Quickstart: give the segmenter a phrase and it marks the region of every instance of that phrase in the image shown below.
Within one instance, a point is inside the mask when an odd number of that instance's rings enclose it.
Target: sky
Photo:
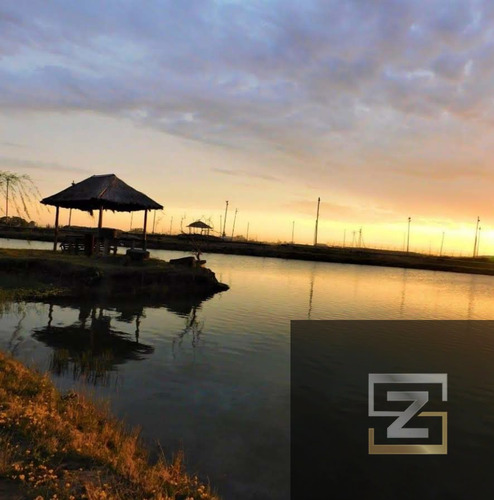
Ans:
[[[0,10],[0,170],[30,175],[44,198],[92,175],[112,173],[165,206],[156,216],[156,232],[176,232],[198,218],[209,220],[218,232],[224,222],[225,200],[230,201],[225,233],[232,234],[236,208],[235,233],[264,241],[292,241],[309,244],[313,241],[317,198],[321,197],[319,243],[352,245],[362,228],[363,245],[403,249],[410,217],[410,249],[437,253],[443,240],[444,253],[472,254],[477,216],[482,222],[480,253],[494,253],[494,218],[491,201],[494,184],[494,2],[487,0],[248,0],[179,0],[84,0],[2,0]],[[104,225],[126,229],[142,226],[141,214],[105,214]],[[34,218],[41,224],[53,224],[54,211],[36,205]],[[97,220],[74,210],[71,223],[97,226]],[[68,211],[62,211],[61,222],[68,223]]]

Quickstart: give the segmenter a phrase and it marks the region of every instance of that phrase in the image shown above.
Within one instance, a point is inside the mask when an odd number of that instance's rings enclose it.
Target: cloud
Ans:
[[[424,181],[439,181],[443,182],[445,181],[449,182],[469,178],[490,180],[494,180],[494,173],[480,168],[463,168],[454,169],[448,164],[446,168],[439,168],[429,169],[411,168],[404,170],[400,170],[400,174],[421,179]]]
[[[210,169],[213,171],[220,174],[233,176],[244,177],[256,178],[273,182],[279,182],[280,179],[272,175],[261,173],[256,173],[251,171],[245,170],[238,170],[219,168],[214,168]]]
[[[286,173],[307,184],[328,185],[376,200],[385,195],[392,205],[407,197],[408,179],[456,182],[460,178],[485,177],[486,158],[474,172],[452,161],[460,154],[467,164],[480,153],[461,153],[464,143],[477,144],[480,128],[494,125],[494,102],[491,95],[494,82],[494,8],[491,0],[323,0],[221,1],[217,0],[100,2],[96,0],[57,2],[34,0],[28,3],[7,1],[0,8],[0,105],[3,112],[88,111],[130,120],[139,125],[202,142],[254,152],[270,152],[281,157],[277,170],[265,175],[244,170],[215,169],[219,173],[276,180],[285,178]],[[393,166],[394,172],[379,168],[377,161]]]
[[[88,0],[47,6],[45,2],[33,1],[27,10],[22,3],[9,3],[0,16],[2,34],[1,51],[4,55],[1,72],[2,107],[59,110],[84,109],[116,115],[123,113],[156,128],[200,140],[228,139],[234,142],[239,137],[252,137],[268,143],[282,144],[297,131],[303,141],[328,132],[357,127],[354,109],[357,104],[387,105],[401,112],[433,115],[442,111],[456,111],[451,102],[458,100],[457,89],[449,83],[472,84],[465,72],[466,63],[493,66],[481,49],[489,43],[489,24],[491,13],[485,2],[457,1],[452,8],[450,0],[419,2],[409,0],[373,2],[358,1],[266,2],[147,2],[145,8],[138,2],[129,2],[117,9],[111,4]],[[475,84],[468,92],[478,91]]]
[[[10,169],[23,168],[41,170],[45,171],[47,170],[55,172],[89,173],[90,171],[86,169],[75,167],[66,166],[55,163],[43,162],[0,156],[0,167]]]
[[[435,73],[439,77],[458,82],[464,77],[465,72],[468,61],[468,58],[462,54],[454,53],[441,53],[436,60],[432,62],[431,68]]]

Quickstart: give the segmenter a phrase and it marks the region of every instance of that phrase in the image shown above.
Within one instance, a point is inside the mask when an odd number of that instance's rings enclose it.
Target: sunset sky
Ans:
[[[490,0],[363,0],[135,1],[3,0],[0,7],[0,169],[30,175],[45,197],[91,175],[112,173],[165,206],[164,214],[158,214],[157,231],[169,232],[171,217],[174,231],[200,217],[210,219],[218,231],[226,200],[230,200],[226,234],[231,234],[234,210],[238,209],[235,233],[245,235],[248,222],[251,237],[272,241],[290,241],[294,220],[296,242],[312,243],[317,197],[322,197],[319,242],[332,244],[351,243],[353,232],[362,228],[365,245],[402,249],[408,216],[412,217],[410,249],[437,252],[445,231],[444,251],[472,253],[477,215],[482,219],[481,253],[494,253],[494,218],[492,196],[494,188],[494,2]],[[107,213],[104,225],[129,229],[131,215]],[[72,223],[96,225],[98,220],[74,211]],[[42,208],[35,218],[42,224],[53,223],[54,213]],[[142,226],[142,212],[134,215],[133,226]],[[62,211],[62,224],[68,223],[68,211]]]

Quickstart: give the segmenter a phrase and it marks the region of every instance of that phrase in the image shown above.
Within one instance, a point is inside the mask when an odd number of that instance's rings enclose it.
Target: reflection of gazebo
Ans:
[[[191,336],[193,347],[199,341],[202,330],[203,322],[198,321],[198,315],[202,302],[209,300],[214,294],[196,294],[192,293],[178,294],[169,290],[164,293],[155,295],[139,295],[134,297],[113,295],[81,298],[65,297],[51,297],[41,301],[48,306],[48,320],[46,326],[34,329],[32,334],[33,338],[45,344],[54,350],[50,369],[59,374],[64,374],[71,367],[75,378],[83,375],[96,384],[106,381],[108,373],[116,369],[118,365],[131,361],[143,360],[154,352],[154,348],[139,341],[142,318],[146,318],[146,310],[166,308],[169,312],[185,319],[185,328],[179,333],[173,342],[172,349],[176,343],[180,344],[186,335]],[[59,308],[64,309],[68,308],[79,311],[77,322],[64,323],[65,314],[55,319]],[[112,322],[134,324],[135,341],[130,337],[129,326],[124,331],[110,327]]]
[[[143,360],[155,351],[153,347],[139,342],[139,325],[140,317],[143,313],[141,308],[136,310],[136,320],[135,341],[131,339],[128,333],[111,328],[112,317],[104,314],[104,309],[93,303],[82,302],[72,307],[79,309],[79,321],[69,325],[61,324],[53,325],[54,299],[49,299],[48,324],[44,327],[35,329],[32,334],[33,338],[45,344],[53,349],[52,358],[50,368],[56,374],[63,375],[71,368],[75,380],[82,375],[95,384],[109,382],[109,373],[116,370],[118,365],[131,361]]]
[[[194,234],[209,235],[210,230],[212,230],[212,227],[200,220],[198,220],[186,226],[189,228],[189,234],[193,233]]]
[[[109,210],[121,212],[145,211],[143,231],[143,248],[146,248],[146,231],[148,210],[163,209],[163,206],[128,185],[113,174],[106,175],[94,175],[56,194],[41,200],[43,204],[56,206],[54,251],[56,248],[58,238],[59,208],[77,209],[91,213],[95,210],[99,210],[98,230],[102,229],[103,210]]]

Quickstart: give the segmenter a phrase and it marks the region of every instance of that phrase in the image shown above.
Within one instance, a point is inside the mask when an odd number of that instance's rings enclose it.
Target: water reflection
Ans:
[[[79,316],[77,321],[70,325],[54,326],[53,323],[56,318],[54,311],[54,302],[49,304],[48,322],[45,327],[38,328],[33,331],[32,337],[53,349],[50,361],[50,371],[58,376],[71,374],[74,380],[82,378],[91,384],[108,384],[111,379],[110,373],[116,371],[116,366],[131,360],[141,360],[154,351],[153,347],[139,342],[139,324],[136,318],[135,339],[131,338],[128,333],[112,328],[112,317],[106,314],[104,308],[96,304],[85,303],[80,305],[72,304],[71,308],[79,310]]]
[[[467,317],[468,319],[472,319],[474,317],[474,313],[475,301],[477,293],[477,281],[475,276],[471,274],[468,292],[468,296]]]
[[[402,285],[401,298],[399,308],[399,317],[402,318],[404,317],[405,308],[406,296],[407,287],[408,275],[408,271],[410,271],[406,268],[402,270]]]
[[[207,258],[209,266],[232,287],[203,305],[204,298],[171,298],[153,302],[132,297],[125,302],[107,300],[92,304],[98,319],[100,311],[111,318],[110,331],[118,331],[131,343],[146,344],[153,347],[155,352],[140,355],[142,360],[124,360],[105,373],[118,378],[119,390],[99,385],[95,392],[110,401],[116,414],[132,425],[141,426],[145,438],[152,442],[159,440],[165,451],[184,450],[189,470],[204,473],[224,499],[247,500],[258,498],[281,500],[289,498],[290,364],[290,319],[358,319],[494,319],[493,295],[494,277],[374,267],[210,254]],[[25,337],[15,355],[45,371],[53,351],[31,337],[31,331],[47,327],[49,305],[30,303],[20,327],[21,311],[17,307],[5,312],[0,322],[0,343],[5,349],[16,329],[11,346],[17,345],[20,337]],[[468,375],[472,370],[483,371],[478,356],[493,357],[492,344],[465,334],[463,339],[456,337],[429,338],[428,358],[450,358],[451,351],[459,355],[458,362],[468,362]],[[59,302],[52,302],[50,327],[80,326],[81,303]],[[374,336],[370,334],[358,348],[365,358],[387,355],[387,344],[379,351],[373,342]],[[465,384],[465,397],[471,397],[469,404],[492,399],[492,390],[469,392],[470,382]],[[57,386],[64,390],[73,388],[71,365],[65,377],[54,377]],[[417,344],[414,338],[402,336],[403,352],[408,352]],[[184,254],[155,250],[155,256],[168,260]],[[333,358],[351,367],[335,350]],[[91,329],[91,309],[84,328]],[[464,409],[455,411],[455,415],[469,415]],[[109,361],[101,358],[100,364],[106,367]]]
[[[315,270],[313,266],[312,268],[310,278],[309,298],[309,302],[307,319],[311,320],[311,316],[313,301],[314,284],[315,278]]]
[[[131,300],[116,299],[108,297],[96,301],[64,298],[53,298],[45,302],[48,306],[46,326],[35,328],[31,337],[53,349],[49,363],[50,371],[59,376],[69,375],[75,380],[82,379],[94,385],[108,385],[113,379],[112,374],[117,374],[118,366],[129,361],[143,361],[154,353],[154,347],[141,342],[139,338],[143,321],[146,317],[146,308],[159,308],[163,307],[177,315],[185,318],[185,328],[177,334],[173,344],[181,345],[185,337],[190,337],[193,347],[199,342],[204,324],[198,320],[198,310],[202,301],[208,300],[209,296],[169,297],[164,299],[136,297]],[[61,309],[70,309],[78,311],[77,320],[64,325],[65,315],[61,313]],[[19,318],[19,327],[15,329],[11,342],[15,349],[14,341],[21,342],[16,333],[21,330],[22,317]],[[125,323],[132,325],[131,332],[120,329],[113,323]]]
[[[18,308],[18,319],[17,323],[14,328],[10,339],[8,345],[8,351],[14,356],[15,356],[19,348],[24,340],[22,333],[23,329],[23,323],[26,317],[26,312],[24,308]]]
[[[172,351],[174,358],[176,354],[175,349],[176,346],[181,347],[183,342],[185,338],[189,337],[192,347],[195,348],[201,340],[201,336],[204,325],[203,320],[202,322],[198,321],[197,316],[197,306],[194,306],[190,312],[185,318],[185,325],[183,329],[176,336],[173,340],[172,345]]]

